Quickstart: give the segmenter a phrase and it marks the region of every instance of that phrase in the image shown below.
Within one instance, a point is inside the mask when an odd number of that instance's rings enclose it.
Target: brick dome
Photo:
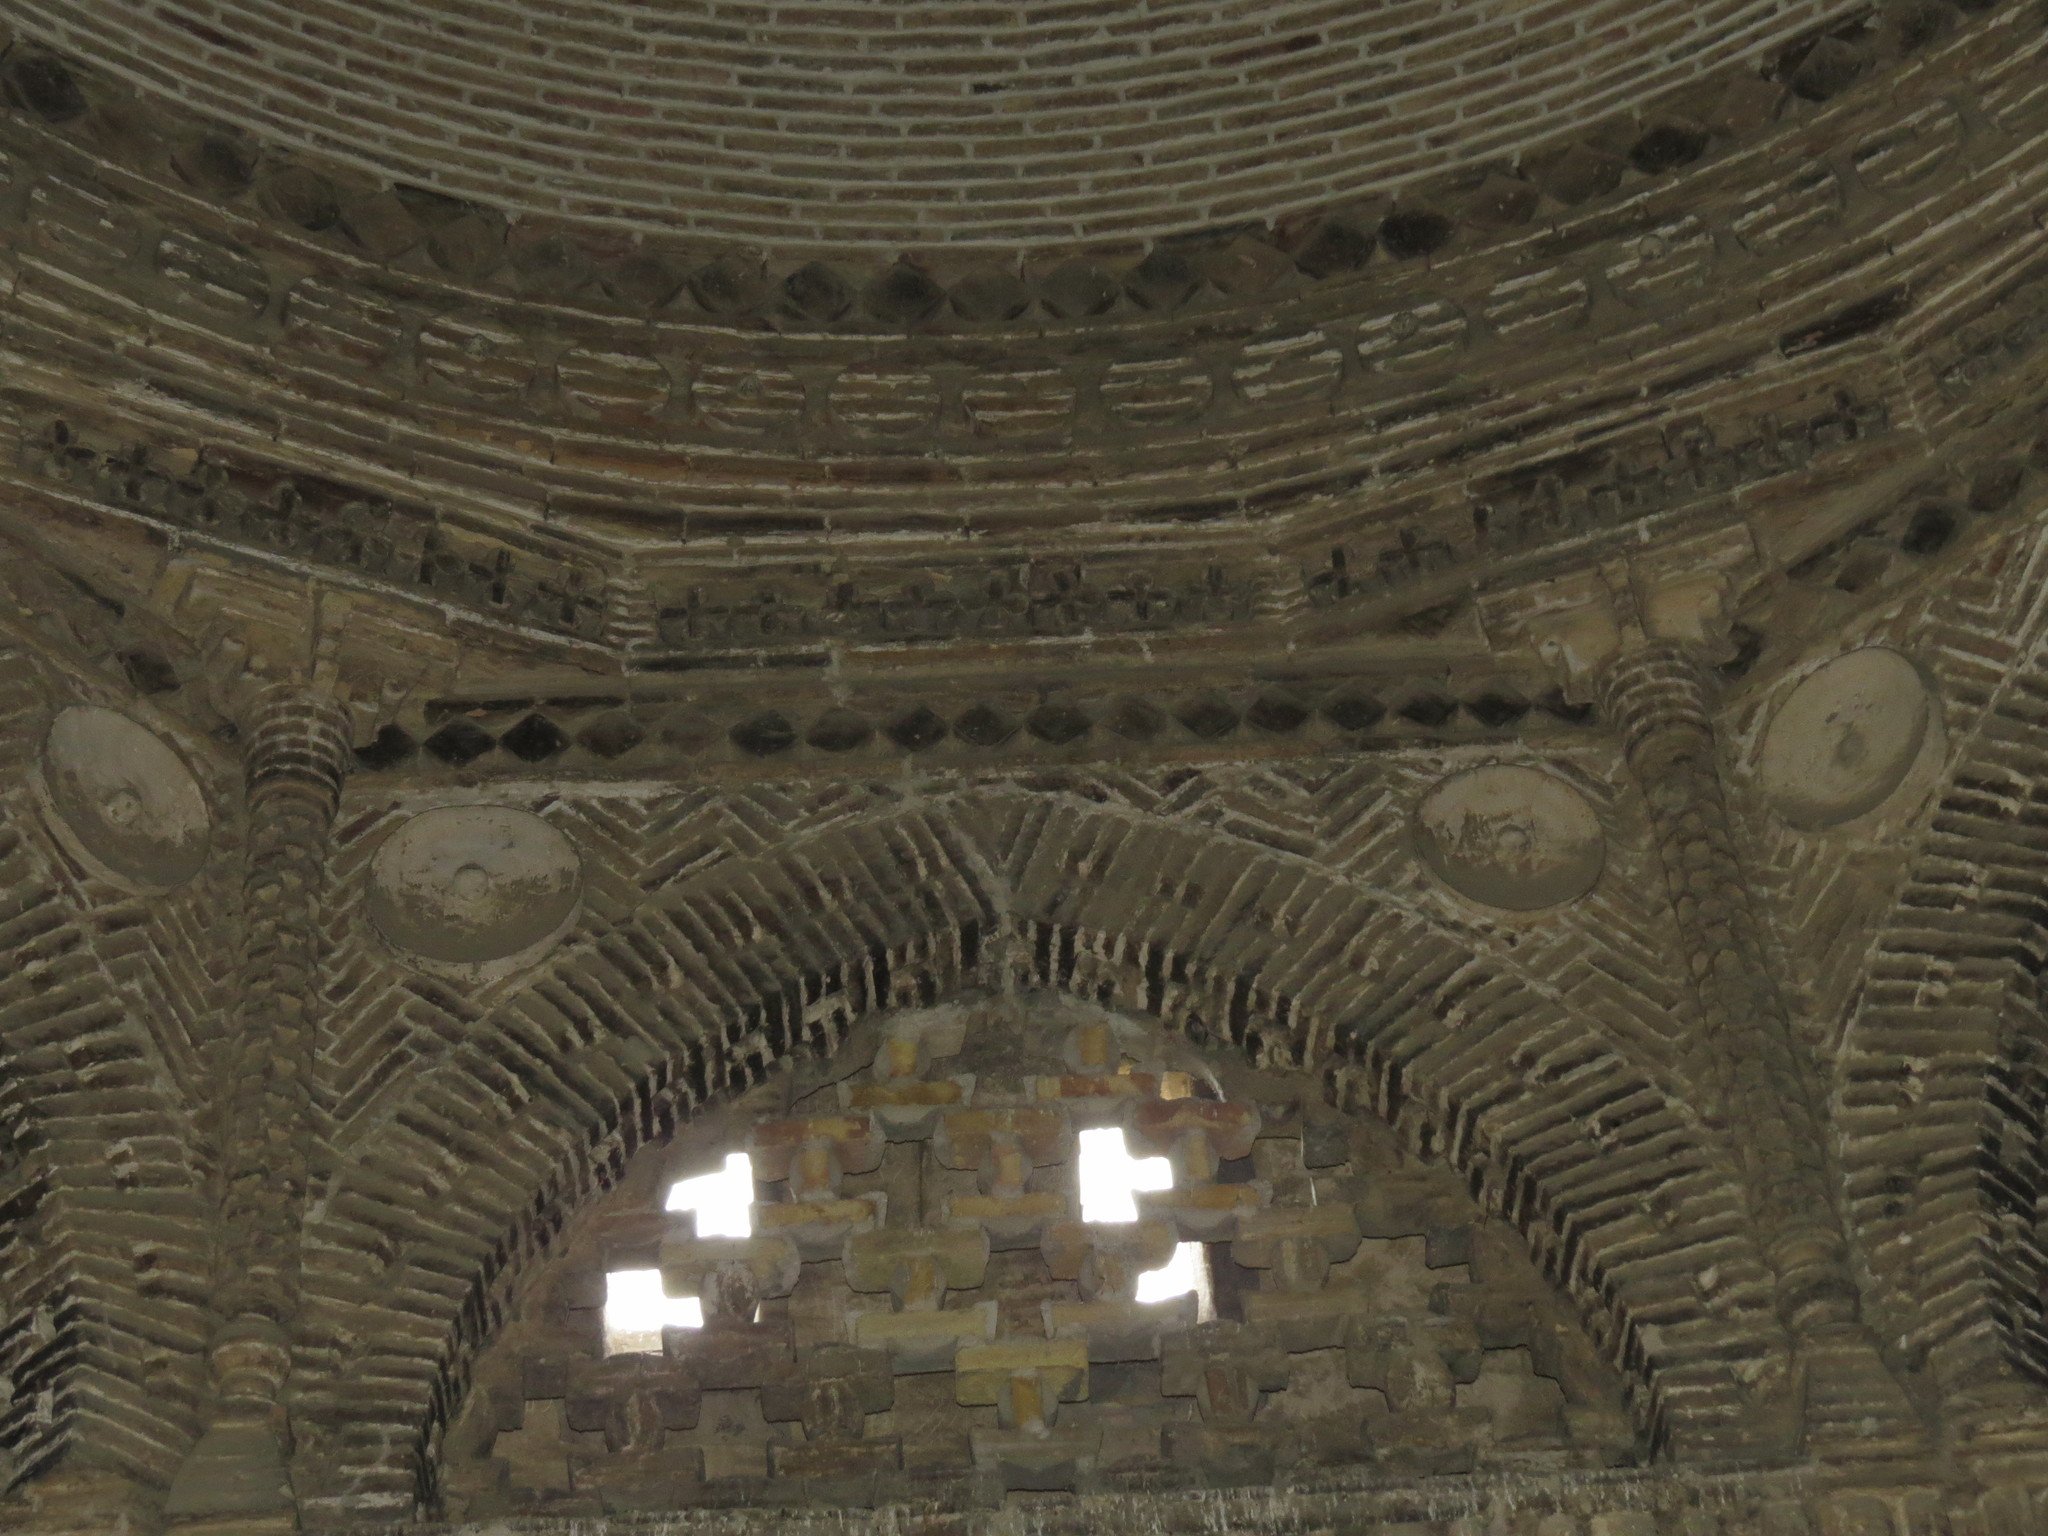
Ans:
[[[92,0],[23,0],[11,18],[24,32],[272,140],[347,156],[385,173],[515,209],[666,226],[769,244],[898,245],[1112,240],[1274,215],[1464,165],[1511,162],[1521,146],[1598,121],[1860,8],[1837,0],[1748,0],[1705,8],[1683,0],[1574,0],[1535,8],[1503,0],[1448,4],[1131,0],[968,6],[924,0],[837,6],[795,1],[606,0],[566,7],[529,0],[334,0],[310,7],[291,0],[164,0],[147,20],[112,27]]]
[[[575,1530],[890,1536],[2041,1536],[2048,1524],[2048,13],[2045,0],[1014,0],[147,0],[9,0],[0,26],[0,1528],[42,1536],[561,1536]]]

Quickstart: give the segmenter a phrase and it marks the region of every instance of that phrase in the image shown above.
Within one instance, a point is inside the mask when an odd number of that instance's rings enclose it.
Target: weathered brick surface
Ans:
[[[1206,1230],[1220,1275],[1226,1246],[1266,1270],[1293,1263],[1286,1287],[1217,1295],[1218,1323],[1192,1328],[1192,1305],[1152,1313],[1150,1338],[1127,1334],[1129,1292],[1068,1252],[1078,1242],[1099,1257],[1123,1238],[1061,1221],[1032,1244],[973,1225],[976,1179],[932,1124],[897,1124],[871,1170],[840,1180],[840,1197],[885,1196],[881,1230],[806,1266],[790,1294],[771,1296],[758,1323],[674,1338],[670,1358],[601,1357],[597,1312],[605,1271],[641,1252],[690,1253],[691,1235],[657,1209],[677,1147],[649,1146],[628,1163],[615,1190],[578,1219],[487,1353],[438,1460],[450,1510],[585,1513],[772,1497],[829,1460],[880,1495],[899,1472],[927,1496],[1001,1484],[1006,1446],[995,1403],[974,1403],[970,1355],[891,1349],[899,1324],[981,1318],[993,1304],[997,1346],[1030,1354],[1046,1342],[1085,1341],[1089,1391],[1045,1427],[1075,1449],[1059,1478],[1089,1491],[1201,1481],[1235,1458],[1299,1475],[1372,1437],[1392,1465],[1481,1464],[1512,1445],[1515,1454],[1613,1462],[1636,1451],[1617,1374],[1599,1360],[1504,1224],[1481,1223],[1454,1174],[1404,1157],[1372,1119],[1319,1119],[1312,1077],[1224,1068],[1219,1091],[1203,1054],[1154,1030],[1036,990],[899,1016],[892,1029],[959,1032],[923,1071],[924,1085],[973,1094],[944,1124],[1028,1113],[1055,1126],[1031,1176],[1039,1194],[1072,1210],[1071,1123],[1102,1110],[1090,1089],[1129,1086],[1137,1125],[1150,1109],[1242,1128],[1229,1153],[1260,1177],[1254,1184],[1210,1184],[1190,1167],[1174,1198],[1235,1191],[1247,1200]],[[911,1297],[894,1313],[861,1267],[862,1242],[882,1251],[964,1253],[941,1302]],[[785,1096],[772,1087],[694,1122],[681,1142],[699,1159],[746,1137],[750,1117],[783,1115]],[[865,1414],[825,1427],[832,1399],[811,1384],[846,1378],[845,1330],[866,1341]],[[1087,1031],[1114,1032],[1115,1048],[1074,1076],[1062,1047]],[[1164,1071],[1178,1071],[1227,1102],[1151,1099]],[[1329,1378],[1342,1353],[1346,1383],[1379,1380],[1390,1409]],[[735,1431],[732,1404],[756,1395],[769,1420]],[[800,1199],[763,1208],[760,1221],[805,1213]],[[872,1053],[878,1036],[867,1027],[845,1049]],[[1320,1261],[1289,1248],[1314,1229]],[[1119,1080],[1114,1058],[1135,1061],[1141,1076]],[[565,1413],[569,1436],[552,1438],[547,1424]],[[803,1102],[836,1104],[831,1085]],[[767,1348],[781,1330],[794,1350]]]
[[[937,1533],[1257,1527],[1417,1536],[2037,1536],[2043,1373],[2042,731],[2045,13],[2030,4],[1163,6],[297,6],[167,0],[119,26],[64,0],[20,0],[0,33],[0,1393],[10,1521],[51,1535],[226,1515],[172,1480],[252,1427],[283,1447],[302,1525],[386,1531],[452,1515],[532,1523],[677,1509],[721,1532],[868,1520]],[[867,1091],[877,1036],[928,1011],[998,1018],[974,1070],[992,1096],[1077,1016],[1128,1023],[1132,1064],[1258,1087],[1251,1167],[1175,1143],[1197,1184],[1173,1221],[1275,1220],[1232,1264],[1242,1326],[1178,1331],[1117,1310],[1146,1233],[972,1254],[902,1218],[973,1184],[913,1103],[872,1169],[834,1140],[789,1192],[851,1194],[804,1228],[800,1271],[719,1275],[730,1346],[629,1369],[590,1352],[595,1277],[661,1257],[653,1198],[673,1159]],[[214,823],[201,873],[150,895],[81,856],[35,764],[58,707],[105,704],[177,745]],[[1845,648],[1901,650],[1934,696],[1940,727],[1892,797],[1851,822],[1794,827],[1758,766],[1791,690]],[[1533,808],[1431,821],[1473,768],[1545,775],[1589,890],[1546,908],[1499,908],[1554,851]],[[384,861],[423,812],[482,807],[506,845],[446,849],[401,893]],[[902,1376],[983,1314],[919,1316],[940,1274],[994,1303],[996,1355]],[[1592,676],[1678,615],[1697,668],[1603,697]],[[261,702],[318,692],[320,750],[281,778]],[[1856,1384],[1894,1375],[1925,1414],[1874,1447]],[[537,911],[564,915],[551,935],[491,913],[497,858]],[[1880,1336],[1876,1375],[1844,1366],[1839,1335],[1850,1297]],[[990,1195],[1023,1201],[1069,1171],[1048,1155]],[[846,1273],[833,1237],[889,1196]],[[1051,1096],[1071,1129],[1103,1086]],[[276,1468],[214,1480],[240,1501]]]
[[[681,1112],[878,1007],[943,1001],[954,976],[1004,974],[1132,1008],[1273,1063],[1327,1068],[1339,1099],[1385,1113],[1413,1148],[1468,1170],[1487,1204],[1521,1225],[1553,1279],[1583,1296],[1601,1346],[1640,1375],[1640,1409],[1674,1439],[1731,1433],[1749,1401],[1728,1370],[1777,1350],[1764,1270],[1726,1193],[1729,1151],[1686,1110],[1661,1033],[1670,1001],[1654,970],[1562,941],[1513,960],[1477,936],[1453,937],[1426,890],[1373,910],[1369,875],[1337,882],[1300,859],[1331,837],[1361,832],[1359,775],[1334,769],[1180,783],[1167,821],[1156,789],[1145,815],[1105,781],[1114,810],[1067,793],[951,797],[944,815],[881,811],[873,796],[691,798],[673,805],[593,800],[554,809],[591,847],[604,835],[610,878],[638,868],[654,895],[606,880],[555,975],[493,1004],[466,1045],[448,1035],[446,1007],[381,1013],[376,1059],[407,1064],[365,1080],[336,1146],[346,1172],[313,1239],[324,1272],[362,1277],[312,1303],[359,1351],[341,1398],[310,1397],[307,1412],[390,1415],[368,1444],[389,1454],[434,1398],[503,1302],[493,1300],[556,1220],[539,1214],[614,1176],[619,1156]],[[475,1291],[422,1271],[423,1249],[452,1243],[495,1276]],[[1381,879],[1407,862],[1397,819],[1382,818]],[[1526,1062],[1528,1097],[1508,1093],[1487,1062]],[[362,937],[340,933],[340,974],[360,974]],[[808,822],[822,828],[783,854],[784,839]],[[375,1479],[360,1466],[339,1479],[360,1489]],[[1593,1018],[1610,1031],[1598,1045],[1580,1033]],[[374,1253],[392,1278],[365,1285]],[[1234,828],[1195,831],[1214,814]]]
[[[255,1],[167,5],[115,32],[66,0],[24,0],[9,18],[21,30],[186,101],[207,114],[464,196],[535,212],[672,224],[759,243],[1025,242],[1138,235],[1271,215],[1513,153],[1563,127],[1578,128],[1735,59],[1756,58],[1855,7],[1809,0],[1796,4],[1353,7],[1316,0],[1252,7],[1183,1],[1165,6],[601,5],[564,15],[506,3],[435,14],[376,0],[293,10]]]
[[[2039,732],[2040,556],[2037,541],[2016,542],[2000,582],[1956,594],[1933,637],[1944,643],[1956,691],[1948,785],[1930,814],[1894,904],[1864,953],[1865,979],[1847,1017],[1837,1087],[1849,1206],[1861,1227],[1867,1259],[1893,1301],[1900,1338],[1959,1392],[1986,1410],[2012,1411],[2012,1378],[2037,1376],[2041,1258],[2032,1225],[2009,1214],[2033,1201],[2042,1175],[2035,1132],[2033,975],[2039,949],[2030,761]],[[1995,638],[2005,664],[1989,668],[1971,657]]]
[[[139,902],[82,871],[47,833],[26,776],[56,687],[26,652],[13,651],[7,665],[5,756],[13,777],[0,808],[0,851],[9,893],[0,928],[8,959],[0,993],[0,1058],[9,1140],[6,1174],[9,1217],[0,1284],[8,1388],[0,1426],[11,1481],[48,1469],[61,1458],[146,1483],[164,1479],[194,1429],[208,1286],[203,1153],[175,1053],[199,1044],[178,1025],[195,1001],[185,962],[148,963],[141,952],[174,942],[177,926],[152,923]]]

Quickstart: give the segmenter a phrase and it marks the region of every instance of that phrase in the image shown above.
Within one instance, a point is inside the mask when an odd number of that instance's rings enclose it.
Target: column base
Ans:
[[[1806,1445],[1811,1454],[1826,1460],[1888,1459],[1927,1449],[1926,1427],[1897,1379],[1884,1363],[1866,1329],[1852,1326],[1830,1331],[1805,1343],[1800,1351]]]
[[[274,1424],[257,1419],[231,1418],[216,1421],[201,1438],[178,1471],[165,1504],[166,1529],[181,1536],[285,1536],[298,1530],[297,1507],[287,1470],[282,1437]]]

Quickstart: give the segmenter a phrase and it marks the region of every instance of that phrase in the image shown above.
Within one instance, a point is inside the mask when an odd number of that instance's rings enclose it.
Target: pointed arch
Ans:
[[[1735,1437],[1737,1422],[1753,1412],[1733,1373],[1782,1349],[1761,1260],[1745,1233],[1743,1198],[1726,1150],[1678,1096],[1568,1003],[1385,891],[1368,891],[1313,864],[1175,822],[1045,797],[1012,800],[1003,865],[1015,919],[1027,932],[1032,980],[1160,1018],[1188,1032],[1229,1043],[1259,1062],[1317,1070],[1337,1104],[1380,1114],[1417,1153],[1454,1166],[1484,1209],[1517,1225],[1546,1278],[1573,1298],[1598,1342],[1640,1391],[1639,1411],[1681,1450]],[[1694,1282],[1711,1270],[1724,1287],[1709,1299]]]

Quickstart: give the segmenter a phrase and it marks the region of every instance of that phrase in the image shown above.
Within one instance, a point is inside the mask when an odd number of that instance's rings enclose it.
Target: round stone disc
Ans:
[[[1471,769],[1445,780],[1424,801],[1417,814],[1418,839],[1423,859],[1452,889],[1474,901],[1509,910],[1533,910],[1574,900],[1593,888],[1604,866],[1605,838],[1594,810],[1579,792],[1550,774],[1528,767],[1497,765]]]
[[[1773,808],[1792,826],[1811,830],[1837,825],[1872,811],[1901,786],[1926,738],[1933,706],[1924,680],[1912,661],[1896,650],[1872,645],[1832,659],[1801,682],[1777,710],[1765,732],[1758,763],[1760,782]]]
[[[189,881],[205,864],[213,818],[200,784],[179,752],[154,733],[120,712],[96,706],[72,706],[58,714],[45,741],[42,758],[43,786],[61,830],[75,849],[115,879],[138,890],[163,891]]]
[[[389,942],[424,959],[451,964],[475,964],[504,959],[540,945],[558,933],[575,913],[580,893],[580,858],[568,838],[542,818],[518,809],[482,805],[438,808],[414,816],[383,842],[372,863],[369,897],[370,918]]]

